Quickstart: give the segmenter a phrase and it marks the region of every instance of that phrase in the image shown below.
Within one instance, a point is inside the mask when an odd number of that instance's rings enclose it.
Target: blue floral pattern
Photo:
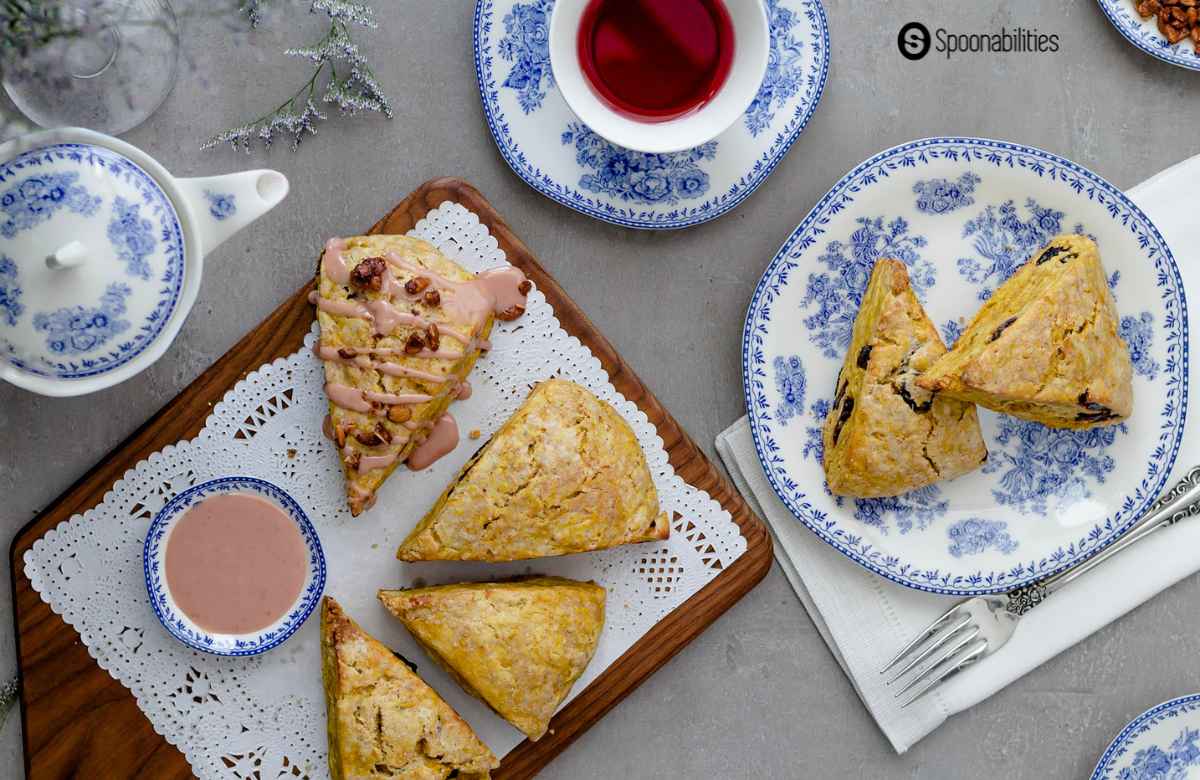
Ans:
[[[1189,325],[1182,283],[1166,243],[1142,212],[1118,190],[1078,165],[1041,150],[986,139],[938,138],[910,143],[882,153],[858,165],[821,199],[778,251],[755,290],[743,333],[743,374],[748,414],[756,451],[771,487],[798,520],[836,550],[881,576],[920,590],[957,595],[1003,592],[1061,570],[1113,543],[1160,493],[1181,446],[1187,391]],[[926,504],[948,501],[953,520],[933,522],[937,537],[910,532],[908,541],[889,517],[886,522],[892,539],[862,522],[872,517],[848,501],[842,508],[823,490],[814,459],[820,455],[817,403],[809,401],[813,424],[801,424],[802,435],[783,430],[775,411],[780,399],[772,369],[776,356],[799,355],[804,362],[809,396],[815,383],[831,384],[846,347],[826,350],[826,345],[848,339],[815,340],[829,324],[821,317],[811,330],[805,319],[820,311],[817,302],[830,293],[853,313],[861,299],[839,291],[841,267],[820,258],[833,237],[841,240],[881,214],[913,220],[906,233],[932,236],[931,219],[954,228],[984,214],[984,204],[994,203],[992,216],[999,222],[999,207],[1009,195],[991,193],[1028,192],[1041,210],[1053,206],[1061,233],[1077,220],[1085,221],[1109,243],[1124,247],[1119,262],[1123,275],[1136,268],[1150,290],[1139,290],[1142,308],[1154,314],[1154,338],[1147,350],[1160,365],[1157,380],[1142,395],[1143,412],[1125,433],[1120,428],[1088,432],[1084,436],[1114,436],[1114,442],[1064,439],[1023,441],[1016,430],[991,452],[992,473],[970,476],[970,482],[941,484],[942,496]],[[1038,502],[1038,482],[1001,455],[1017,456],[1023,447],[1052,466],[1075,457],[1091,465],[1092,473],[1079,472],[1083,485],[1104,508],[1100,516],[1073,515],[1080,525],[1027,532],[1016,523],[1023,513],[1019,505]],[[1002,567],[990,563],[1000,552],[955,557],[948,552],[947,526],[966,517],[1006,521],[1010,538],[1021,544]],[[939,265],[965,255],[979,259],[971,236],[962,249],[938,256],[937,283],[920,294],[938,315],[939,330],[952,342],[959,327],[943,314],[947,296],[975,298],[980,287],[999,284],[1003,274],[984,275],[975,284]],[[917,216],[912,185],[938,177],[953,181],[967,171],[982,178],[972,195],[977,204],[948,216]],[[1017,221],[1027,223],[1033,218],[1024,196],[1012,202]],[[1061,501],[1043,485],[1041,500],[1055,506],[1076,504],[1070,496]],[[1015,502],[1004,507],[988,491],[994,488],[1007,492]],[[853,251],[844,249],[838,259],[848,266],[858,261]],[[986,414],[989,444],[998,418]],[[912,250],[920,257],[934,258],[928,245]],[[983,486],[983,507],[971,490]],[[954,241],[953,234],[937,234],[938,241]],[[795,340],[807,330],[812,341]],[[1014,470],[1005,489],[1000,480]],[[975,306],[966,300],[949,307]],[[1119,463],[1110,469],[1106,457]]]
[[[113,214],[107,230],[107,236],[113,244],[119,258],[126,263],[128,274],[146,280],[150,279],[151,271],[147,259],[154,251],[157,243],[153,233],[153,223],[141,216],[139,204],[131,203],[119,196],[114,199]]]
[[[564,126],[571,118],[564,102],[553,92],[547,49],[542,45],[543,27],[551,5],[548,1],[476,0],[474,23],[474,50],[477,81],[488,128],[503,159],[521,179],[548,198],[591,217],[614,224],[645,229],[675,229],[706,222],[729,212],[752,194],[773,171],[809,122],[822,96],[829,65],[829,29],[821,0],[772,0],[774,8],[789,8],[791,13],[772,17],[792,25],[784,39],[803,41],[803,56],[790,60],[797,50],[781,42],[778,80],[771,88],[770,105],[763,99],[756,104],[753,122],[774,116],[757,134],[742,133],[721,147],[715,163],[702,166],[709,180],[704,197],[651,198],[649,202],[579,186],[580,173],[560,148],[547,148],[547,135]]]
[[[782,356],[777,356],[774,362],[775,378],[776,386],[782,400],[776,411],[777,418],[781,424],[786,424],[791,418],[803,416],[806,387],[805,373],[800,357],[792,355],[786,359]]]
[[[1200,693],[1171,700],[1144,712],[1127,725],[1108,747],[1091,776],[1091,780],[1183,780],[1197,775],[1189,771],[1200,766],[1200,717]]]
[[[963,232],[964,238],[970,238],[978,257],[960,258],[957,263],[960,274],[970,282],[982,285],[979,295],[979,300],[988,300],[997,285],[1004,281],[1037,250],[1062,231],[1063,212],[1041,206],[1031,197],[1024,203],[1029,218],[1022,219],[1014,202],[1010,199],[997,207],[989,205],[981,214],[967,222]],[[1083,225],[1075,225],[1073,233],[1085,233]]]
[[[20,300],[22,292],[21,288],[18,284],[18,270],[13,260],[5,255],[0,255],[0,319],[10,326],[16,326],[17,318],[24,312],[24,307]]]
[[[65,172],[30,176],[14,184],[0,193],[0,209],[6,217],[0,224],[0,236],[11,239],[19,232],[35,226],[49,219],[54,213],[63,208],[83,216],[93,216],[101,204],[101,197],[91,195],[85,187],[77,183],[80,175],[76,172]]]
[[[555,0],[536,0],[536,2],[515,4],[510,12],[503,17],[505,33],[497,45],[501,58],[513,64],[502,85],[516,91],[519,105],[524,113],[528,114],[541,107],[543,100],[554,82],[550,61],[548,37],[550,17]]]
[[[949,553],[956,558],[979,554],[993,549],[1003,554],[1012,554],[1017,548],[1019,543],[1009,535],[1006,522],[1002,521],[971,517],[959,521],[949,526],[946,533],[950,542],[948,549]]]
[[[965,329],[965,325],[958,319],[953,319],[945,322],[942,327],[942,334],[944,342],[947,348],[951,348],[961,335]]]
[[[1122,769],[1118,776],[1119,780],[1185,780],[1189,775],[1189,768],[1200,767],[1200,746],[1196,745],[1200,737],[1200,730],[1184,728],[1166,750],[1156,745],[1138,750],[1131,765]]]
[[[945,214],[973,204],[975,199],[971,195],[981,180],[979,176],[971,172],[964,172],[955,182],[942,178],[918,181],[912,189],[917,196],[916,205],[917,210],[929,214]]]
[[[818,260],[831,270],[827,273],[814,273],[809,275],[804,299],[800,305],[806,309],[817,309],[803,319],[811,341],[819,346],[826,357],[840,358],[849,347],[853,323],[876,261],[885,257],[900,260],[908,266],[911,285],[918,295],[935,283],[935,270],[932,263],[922,258],[917,251],[927,244],[926,237],[909,234],[909,224],[902,217],[886,221],[884,217],[856,219],[859,226],[850,236],[848,242],[832,241]]]
[[[206,189],[204,195],[209,204],[209,212],[212,217],[218,221],[222,221],[235,214],[237,210],[236,201],[236,196],[230,193],[215,193]]]
[[[1119,333],[1129,347],[1134,371],[1152,381],[1157,377],[1160,366],[1150,353],[1154,332],[1154,317],[1150,312],[1146,311],[1137,316],[1127,315],[1121,319]]]
[[[913,530],[924,530],[947,512],[949,505],[943,498],[940,488],[936,485],[928,485],[899,496],[867,499],[855,499],[854,518],[868,526],[872,526],[887,534],[890,519],[901,534],[906,534]]]
[[[782,107],[801,90],[805,82],[805,75],[803,70],[804,44],[794,30],[800,21],[800,15],[781,4],[780,0],[765,0],[770,30],[770,49],[766,73],[763,82],[744,116],[746,127],[752,136],[757,136],[769,127],[775,115],[775,111]]]
[[[1159,31],[1155,21],[1143,20],[1133,12],[1136,6],[1128,0],[1099,0],[1099,5],[1108,19],[1129,42],[1144,52],[1164,61],[1191,70],[1200,71],[1200,52],[1196,51],[1190,39],[1186,37],[1181,41],[1173,45]]]
[[[137,358],[165,331],[180,300],[184,279],[184,241],[181,224],[169,198],[152,176],[130,160],[107,148],[77,143],[63,143],[38,148],[0,164],[0,193],[31,177],[43,180],[60,175],[84,175],[91,172],[110,181],[123,197],[134,239],[128,241],[114,202],[111,218],[116,224],[114,250],[128,252],[127,263],[149,266],[149,256],[142,254],[151,241],[161,269],[144,278],[131,272],[129,279],[137,304],[129,307],[141,312],[136,322],[131,322],[127,336],[79,357],[65,348],[61,354],[42,348],[31,354],[28,344],[19,347],[0,334],[0,359],[28,374],[63,379],[80,379],[104,374]],[[100,210],[100,202],[93,198],[87,207],[96,209],[90,216],[100,220],[111,219]],[[28,297],[21,302],[28,308]]]
[[[717,141],[712,141],[689,150],[667,154],[641,153],[615,146],[581,123],[571,122],[561,137],[562,143],[575,145],[577,164],[593,172],[584,174],[579,181],[579,186],[591,192],[609,195],[624,201],[649,205],[678,203],[681,199],[693,199],[702,196],[709,189],[709,176],[698,166],[701,161],[710,161],[716,157]]]
[[[86,308],[82,306],[66,307],[48,314],[42,313],[36,314],[33,321],[34,329],[46,334],[48,350],[57,355],[77,355],[87,353],[107,343],[112,337],[129,329],[129,321],[120,318],[126,311],[126,299],[132,292],[130,287],[121,283],[112,283],[107,287],[97,308]]]
[[[1037,423],[1002,415],[997,418],[998,427],[984,472],[1001,474],[997,486],[992,492],[998,503],[1017,507],[1023,512],[1046,513],[1050,497],[1080,499],[1090,497],[1089,479],[1102,483],[1115,467],[1115,459],[1107,452],[1119,434],[1127,430],[1124,424],[1083,430],[1053,429]]]

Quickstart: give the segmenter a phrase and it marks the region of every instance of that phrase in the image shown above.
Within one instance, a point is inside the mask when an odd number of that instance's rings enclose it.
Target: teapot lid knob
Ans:
[[[48,268],[58,270],[76,267],[85,262],[88,254],[86,245],[77,240],[73,240],[57,249],[46,257],[45,261]]]

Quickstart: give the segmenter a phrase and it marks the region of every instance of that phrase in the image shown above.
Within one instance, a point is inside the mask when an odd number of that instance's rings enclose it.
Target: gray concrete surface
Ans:
[[[137,380],[85,399],[53,400],[0,386],[0,521],[9,536],[220,355],[310,275],[313,255],[325,237],[366,227],[387,207],[428,177],[457,173],[475,182],[711,457],[713,436],[743,412],[738,342],[746,305],[759,275],[785,236],[841,174],[880,149],[924,135],[975,134],[1033,144],[1075,159],[1124,187],[1199,151],[1200,75],[1159,63],[1126,44],[1090,0],[971,0],[967,2],[825,0],[832,33],[832,65],[825,96],[808,129],[765,185],[736,210],[715,222],[676,233],[646,233],[608,226],[556,205],[530,189],[504,166],[483,123],[471,60],[471,1],[376,0],[383,28],[363,39],[398,110],[395,120],[332,120],[295,155],[283,148],[250,156],[197,149],[205,134],[252,115],[303,76],[277,49],[303,35],[270,31],[243,39],[214,26],[192,25],[185,42],[189,62],[171,98],[146,125],[126,136],[180,175],[200,175],[265,164],[287,172],[294,189],[285,205],[212,255],[196,307],[170,353]],[[865,711],[777,568],[753,592],[550,765],[544,777],[1005,778],[1085,778],[1108,741],[1132,716],[1156,702],[1197,689],[1199,626],[1191,620],[1200,596],[1200,578],[1185,582],[939,730],[902,757],[895,755]],[[1019,25],[1062,36],[1058,55],[975,56],[908,63],[895,50],[898,28],[913,19],[963,32]],[[20,773],[17,718],[5,725],[0,774]],[[9,599],[0,597],[0,664],[11,662]]]

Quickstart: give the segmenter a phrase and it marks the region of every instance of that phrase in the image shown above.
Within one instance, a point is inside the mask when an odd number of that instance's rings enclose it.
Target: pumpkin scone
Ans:
[[[452,428],[452,421],[444,416],[451,401],[464,391],[465,380],[486,344],[495,318],[512,319],[522,314],[530,285],[519,270],[510,266],[476,275],[464,269],[423,240],[398,235],[372,235],[329,240],[320,263],[316,289],[309,298],[317,307],[321,338],[315,350],[324,363],[329,412],[324,432],[336,442],[342,461],[351,513],[357,515],[372,505],[377,490],[398,465],[408,460],[435,428]]]
[[[972,320],[952,350],[931,366],[916,382],[923,388],[1052,427],[1077,429],[1116,424],[1132,414],[1132,365],[1128,347],[1119,334],[1119,319],[1095,241],[1082,235],[1064,235],[1054,238],[999,287]]]
[[[656,489],[642,449],[630,427],[614,408],[574,382],[552,379],[536,385],[523,405],[467,463],[396,553],[404,561],[433,560],[508,561],[592,551],[623,544],[665,539],[670,534],[666,514],[660,510]]]
[[[321,620],[322,667],[327,709],[329,766],[333,780],[404,778],[408,780],[444,780],[453,777],[463,780],[484,780],[500,763],[460,716],[397,655],[362,630],[330,596],[324,599]]]
[[[930,393],[915,384],[916,376],[946,352],[945,345],[911,288],[906,267],[900,260],[880,259],[874,267],[853,326],[851,345],[836,383],[835,397],[823,426],[824,466],[828,487],[833,494],[864,498],[894,496],[970,472],[985,463],[987,453],[973,404]]]
[[[546,731],[549,721],[593,656],[604,622],[605,590],[594,583],[547,577],[496,583],[455,584],[404,590],[381,590],[378,597],[431,655],[468,690],[536,742]]]

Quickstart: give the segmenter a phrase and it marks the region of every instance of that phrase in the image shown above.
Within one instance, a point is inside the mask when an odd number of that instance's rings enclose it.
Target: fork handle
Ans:
[[[1009,592],[1006,610],[1017,616],[1025,614],[1068,583],[1085,574],[1119,553],[1157,531],[1200,513],[1200,465],[1193,467],[1183,478],[1157,500],[1140,520],[1116,541],[1098,553],[1079,564]]]

